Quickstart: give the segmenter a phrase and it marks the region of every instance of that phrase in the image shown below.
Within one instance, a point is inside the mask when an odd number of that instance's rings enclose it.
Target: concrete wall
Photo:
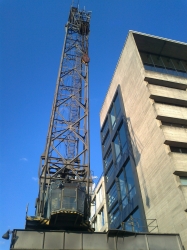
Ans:
[[[182,191],[177,183],[176,176],[172,173],[174,172],[175,164],[165,144],[166,137],[171,138],[171,133],[172,128],[167,128],[159,125],[156,119],[158,116],[153,99],[156,96],[163,97],[163,99],[169,98],[172,100],[170,103],[178,101],[178,103],[187,104],[187,93],[184,89],[184,85],[187,83],[186,79],[182,80],[178,77],[167,75],[167,82],[174,82],[175,78],[177,82],[183,83],[182,90],[174,89],[163,86],[152,85],[145,81],[146,75],[150,77],[152,73],[148,74],[145,70],[140,58],[132,33],[129,33],[126,43],[121,55],[107,94],[102,108],[100,114],[100,122],[102,126],[110,104],[118,84],[120,85],[125,109],[128,120],[128,126],[131,137],[136,164],[136,168],[139,180],[146,218],[149,219],[157,219],[159,232],[168,233],[180,233],[184,245],[187,249],[187,214],[184,210],[184,205],[186,193]],[[185,131],[178,128],[172,133],[182,131],[181,136],[186,135]],[[183,114],[183,119],[186,119],[183,108],[179,108]],[[159,73],[155,73],[155,78],[159,78]],[[181,112],[178,116],[182,116]],[[177,136],[173,135],[176,139]]]
[[[104,181],[104,176],[102,176],[98,183],[93,192],[92,199],[92,207],[94,203],[96,200],[96,205],[95,212],[94,210],[92,214],[91,212],[91,222],[93,228],[94,226],[94,221],[97,220],[97,227],[95,231],[98,232],[107,232],[108,230],[108,219],[107,212],[106,199],[106,195]],[[101,209],[104,209],[104,224],[102,227],[101,222],[101,215],[100,213]],[[102,190],[102,195],[103,197],[102,202],[99,198],[98,193],[101,188]]]
[[[187,124],[187,115],[186,108],[184,107],[173,106],[165,104],[155,103],[154,102],[154,106],[157,114],[157,119],[173,122],[183,124]]]

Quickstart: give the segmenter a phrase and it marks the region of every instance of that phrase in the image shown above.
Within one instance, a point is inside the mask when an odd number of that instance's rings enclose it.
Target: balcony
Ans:
[[[183,128],[167,126],[162,125],[162,127],[161,127],[164,134],[165,139],[164,143],[171,146],[180,147],[187,147],[187,129]]]
[[[150,93],[150,98],[158,102],[169,104],[178,105],[187,107],[187,91],[170,88],[166,87],[149,84],[148,86]]]
[[[154,102],[154,106],[157,114],[156,118],[159,120],[167,122],[182,124],[186,125],[187,123],[187,108],[183,107],[173,106],[165,104],[155,103]]]

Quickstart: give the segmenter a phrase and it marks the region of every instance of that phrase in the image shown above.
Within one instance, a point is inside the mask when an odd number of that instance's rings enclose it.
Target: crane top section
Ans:
[[[74,25],[77,30],[77,32],[81,34],[82,35],[88,35],[90,30],[89,29],[89,25],[91,16],[91,12],[81,11],[77,10],[79,9],[75,7],[71,7],[70,13],[69,15],[68,22],[72,25]]]

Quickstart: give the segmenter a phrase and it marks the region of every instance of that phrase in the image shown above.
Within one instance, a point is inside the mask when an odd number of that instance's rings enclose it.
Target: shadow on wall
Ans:
[[[141,157],[141,153],[143,150],[143,146],[136,134],[135,134],[133,129],[132,126],[131,121],[129,117],[126,118],[128,129],[129,134],[132,150],[132,157],[134,160],[134,161],[136,168],[139,163],[139,167],[143,181],[143,186],[144,192],[146,199],[146,203],[147,207],[150,207],[150,201],[147,190],[145,177],[144,174],[142,166],[140,159]]]

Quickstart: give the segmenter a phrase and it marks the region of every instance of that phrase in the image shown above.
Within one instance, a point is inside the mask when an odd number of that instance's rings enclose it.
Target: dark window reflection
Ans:
[[[143,52],[140,52],[141,57],[145,68],[147,70],[155,71],[161,73],[169,74],[182,77],[187,77],[187,62],[185,61],[172,58],[165,57],[163,56],[155,55]]]

